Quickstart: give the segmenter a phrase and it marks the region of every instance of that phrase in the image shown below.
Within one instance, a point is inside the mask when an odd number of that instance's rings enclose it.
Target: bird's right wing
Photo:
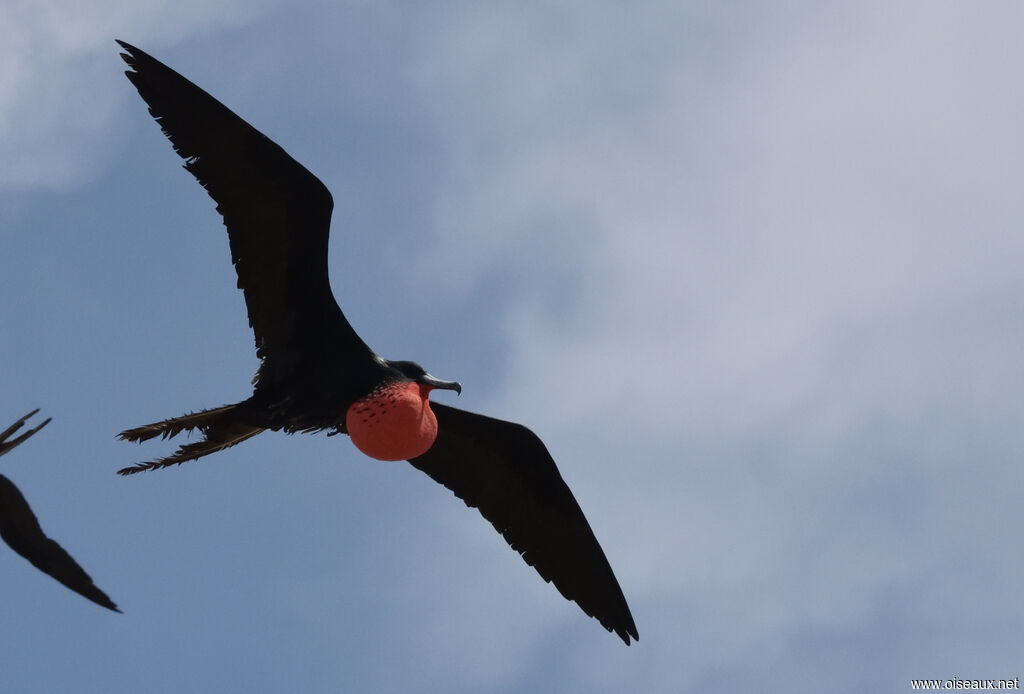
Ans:
[[[118,40],[125,53],[120,54],[131,69],[126,73],[186,166],[214,200],[226,226],[239,287],[243,290],[261,364],[256,381],[271,382],[286,379],[302,360],[308,370],[310,361],[331,364],[330,356],[340,351],[370,352],[341,312],[331,291],[328,275],[328,238],[333,199],[325,185],[276,144],[195,84],[143,51]]]
[[[628,644],[639,637],[633,617],[611,568],[583,513],[541,440],[527,427],[431,402],[440,429],[437,439],[429,451],[409,462],[452,491],[469,506],[476,507],[504,538],[545,580],[553,583],[563,596],[578,603],[585,613],[599,620],[606,629],[614,632]]]

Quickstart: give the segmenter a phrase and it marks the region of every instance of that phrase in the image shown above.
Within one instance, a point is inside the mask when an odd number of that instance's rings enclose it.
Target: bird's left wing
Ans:
[[[409,462],[452,491],[469,506],[475,507],[545,580],[553,583],[563,596],[578,603],[585,613],[595,618],[629,644],[638,634],[632,615],[612,570],[582,511],[541,440],[526,427],[432,402],[439,428],[438,438],[429,451]]]
[[[125,52],[120,54],[131,69],[125,72],[189,171],[213,198],[226,226],[239,287],[243,291],[261,365],[256,384],[287,380],[297,368],[309,369],[311,360],[330,366],[332,356],[339,351],[373,355],[346,320],[331,291],[328,274],[328,240],[333,198],[322,182],[280,147],[201,88],[142,50],[118,40]]]

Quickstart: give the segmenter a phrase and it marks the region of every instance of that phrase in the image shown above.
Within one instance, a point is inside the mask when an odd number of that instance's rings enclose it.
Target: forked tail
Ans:
[[[0,433],[0,456],[16,447],[48,424],[52,420],[48,418],[38,425],[24,432],[20,435],[12,440],[8,440],[9,435],[10,436],[24,425],[26,421],[38,412],[38,407],[21,418],[9,427]]]
[[[204,436],[204,440],[182,445],[172,455],[124,468],[118,471],[118,475],[126,475],[170,466],[197,459],[233,446],[262,432],[264,428],[241,421],[237,416],[237,404],[202,411],[124,431],[119,434],[120,440],[140,442],[160,436],[165,439],[173,437],[184,431],[199,430]]]

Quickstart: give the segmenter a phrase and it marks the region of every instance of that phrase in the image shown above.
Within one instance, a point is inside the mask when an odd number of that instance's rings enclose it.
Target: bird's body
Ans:
[[[269,429],[292,433],[324,430],[348,434],[362,452],[382,460],[407,460],[480,511],[539,574],[626,642],[637,637],[636,627],[611,568],[578,505],[542,442],[526,427],[428,401],[431,389],[462,390],[457,382],[437,380],[413,361],[389,361],[374,353],[353,329],[335,301],[328,278],[327,245],[333,201],[327,187],[281,148],[194,84],[136,47],[120,42],[130,70],[126,72],[186,166],[213,198],[227,228],[233,261],[245,299],[260,361],[252,396],[245,401],[121,432],[121,438],[134,441],[198,430],[204,439],[184,445],[168,457],[120,470],[125,474],[181,463],[227,448]]]
[[[120,611],[107,595],[95,585],[90,577],[58,543],[44,534],[35,515],[18,488],[5,475],[0,475],[0,537],[16,552],[38,569],[52,577],[67,587],[94,602],[113,611]],[[51,419],[46,420],[11,440],[7,439],[25,424],[38,410],[34,410],[0,433],[0,455],[8,452],[44,427]]]

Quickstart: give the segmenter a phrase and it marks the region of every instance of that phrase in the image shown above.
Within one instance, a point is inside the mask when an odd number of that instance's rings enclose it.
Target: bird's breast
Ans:
[[[428,396],[430,388],[413,382],[390,384],[375,391],[368,396],[351,404],[346,415],[346,429],[352,441],[361,452],[375,459],[393,461],[410,459],[426,453],[436,439],[438,428],[436,418],[430,407]]]

